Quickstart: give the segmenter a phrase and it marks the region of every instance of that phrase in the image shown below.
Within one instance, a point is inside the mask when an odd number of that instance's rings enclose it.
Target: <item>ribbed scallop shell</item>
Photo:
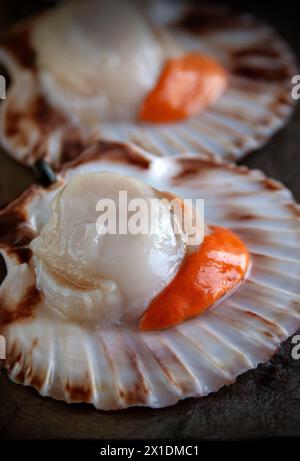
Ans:
[[[278,350],[280,343],[300,328],[300,245],[299,222],[300,210],[288,190],[278,183],[265,177],[262,173],[204,158],[191,157],[163,158],[151,156],[128,146],[101,142],[94,146],[62,171],[60,184],[68,177],[79,172],[105,170],[120,171],[140,178],[156,187],[171,191],[186,198],[205,198],[205,222],[230,227],[245,241],[251,251],[252,271],[246,282],[228,298],[204,314],[167,330],[142,333],[136,328],[124,326],[109,328],[88,329],[81,325],[69,323],[43,307],[43,299],[35,289],[31,268],[31,255],[25,247],[49,217],[49,202],[60,185],[48,190],[35,185],[0,213],[0,249],[6,261],[8,274],[0,288],[0,331],[7,339],[7,371],[13,381],[34,387],[43,395],[71,402],[89,402],[99,409],[117,409],[138,405],[163,408],[189,396],[200,397],[217,390],[223,385],[233,383],[238,375],[269,359]]]
[[[199,115],[180,123],[170,124],[112,123],[101,123],[92,133],[76,125],[56,108],[49,105],[43,95],[38,80],[38,74],[35,70],[35,51],[30,43],[31,32],[34,23],[30,21],[15,30],[0,47],[0,59],[12,75],[12,84],[7,99],[1,106],[0,121],[1,142],[5,149],[19,161],[31,164],[40,156],[46,156],[48,161],[56,166],[65,161],[76,156],[87,145],[96,138],[130,141],[147,150],[159,155],[193,152],[208,155],[218,155],[227,160],[237,159],[264,144],[275,131],[281,127],[290,115],[293,103],[291,96],[291,78],[296,72],[293,56],[288,47],[270,26],[248,14],[238,14],[226,7],[202,3],[192,7],[185,2],[167,2],[154,0],[150,9],[152,20],[162,23],[176,34],[176,38],[184,42],[188,50],[199,50],[219,59],[230,74],[229,88],[215,105]]]

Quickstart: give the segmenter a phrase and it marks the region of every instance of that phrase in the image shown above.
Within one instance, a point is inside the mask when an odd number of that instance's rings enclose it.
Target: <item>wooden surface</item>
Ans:
[[[277,355],[268,363],[239,377],[236,384],[223,388],[217,393],[201,399],[189,399],[180,403],[173,407],[160,410],[142,409],[132,409],[124,411],[106,413],[97,411],[89,405],[69,405],[41,397],[33,390],[10,383],[4,372],[0,372],[0,438],[29,438],[33,439],[66,438],[203,438],[208,439],[268,437],[281,436],[300,436],[300,360],[296,361],[291,358],[292,341],[288,340]],[[277,134],[268,145],[241,162],[255,168],[261,169],[270,176],[280,180],[293,191],[295,198],[300,202],[300,109],[298,108],[286,128]],[[285,9],[272,5],[272,10],[261,2],[255,6],[252,2],[243,2],[243,7],[252,10],[265,17],[277,27],[290,43],[300,57],[300,36],[296,17],[290,2]],[[32,181],[32,174],[0,153],[0,200],[2,204],[13,198]]]

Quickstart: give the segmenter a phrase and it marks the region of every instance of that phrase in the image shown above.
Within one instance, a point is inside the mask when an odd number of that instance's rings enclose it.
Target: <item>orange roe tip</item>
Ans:
[[[228,75],[225,69],[214,59],[205,55],[194,53],[190,53],[178,58],[168,60],[154,89],[148,94],[141,107],[138,117],[140,121],[157,123],[166,122],[175,122],[197,114],[217,100],[227,87],[228,79]]]
[[[206,236],[197,250],[187,256],[175,277],[167,287],[157,296],[153,299],[140,322],[140,327],[142,331],[164,329],[180,323],[189,318],[203,313],[242,281],[246,274],[249,266],[250,257],[248,250],[242,241],[232,231],[219,227],[211,227],[212,233]]]

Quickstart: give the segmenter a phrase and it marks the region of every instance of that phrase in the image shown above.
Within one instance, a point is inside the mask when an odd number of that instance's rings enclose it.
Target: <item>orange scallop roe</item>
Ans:
[[[203,313],[242,281],[246,275],[250,259],[248,250],[242,241],[231,231],[220,227],[210,227],[212,233],[206,236],[197,250],[187,256],[175,277],[167,287],[157,296],[153,299],[140,322],[140,328],[142,331],[164,329],[180,323],[189,318]]]
[[[204,55],[196,53],[190,53],[177,58],[168,60],[154,89],[148,94],[141,107],[138,117],[140,121],[159,123],[164,122],[175,122],[197,114],[217,100],[227,87],[228,79],[228,75],[224,68],[214,59]]]

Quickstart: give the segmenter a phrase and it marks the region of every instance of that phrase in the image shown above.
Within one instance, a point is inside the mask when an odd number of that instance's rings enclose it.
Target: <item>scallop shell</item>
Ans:
[[[153,156],[131,146],[115,143],[99,142],[61,170],[58,184],[47,189],[34,185],[0,213],[0,249],[7,266],[7,275],[0,287],[0,333],[5,336],[7,343],[7,372],[13,381],[36,388],[43,395],[71,402],[89,402],[99,409],[109,410],[137,406],[163,407],[176,403],[179,399],[204,396],[236,380],[237,376],[267,360],[277,351],[281,343],[300,327],[300,245],[299,226],[300,208],[294,201],[290,192],[279,183],[265,177],[263,173],[205,157],[179,156],[174,158]],[[43,308],[43,298],[36,288],[31,263],[32,255],[27,246],[49,217],[49,202],[68,178],[78,173],[101,170],[116,171],[135,176],[160,189],[168,190],[187,198],[205,198],[205,222],[230,227],[244,240],[251,252],[252,270],[247,280],[229,297],[204,314],[169,329],[152,332],[142,332],[131,326],[106,327],[94,329],[66,322],[53,312]]]
[[[263,145],[275,131],[282,127],[291,113],[293,102],[291,95],[291,77],[297,73],[293,56],[288,47],[270,26],[248,14],[239,14],[226,7],[200,2],[198,6],[190,6],[185,2],[156,1],[150,3],[148,13],[153,21],[162,23],[170,30],[191,50],[199,49],[221,61],[230,74],[229,88],[216,104],[199,115],[180,123],[155,125],[136,123],[101,123],[92,132],[77,125],[55,107],[50,106],[43,94],[39,80],[39,74],[35,67],[35,51],[30,42],[34,21],[29,21],[15,29],[2,44],[0,50],[0,60],[7,68],[12,78],[12,85],[8,92],[7,100],[1,105],[0,122],[1,142],[6,151],[22,163],[31,164],[39,157],[45,156],[52,165],[57,165],[78,155],[82,148],[98,138],[130,142],[159,155],[193,152],[212,156],[218,155],[227,160],[235,160]],[[43,21],[43,15],[38,20]]]

